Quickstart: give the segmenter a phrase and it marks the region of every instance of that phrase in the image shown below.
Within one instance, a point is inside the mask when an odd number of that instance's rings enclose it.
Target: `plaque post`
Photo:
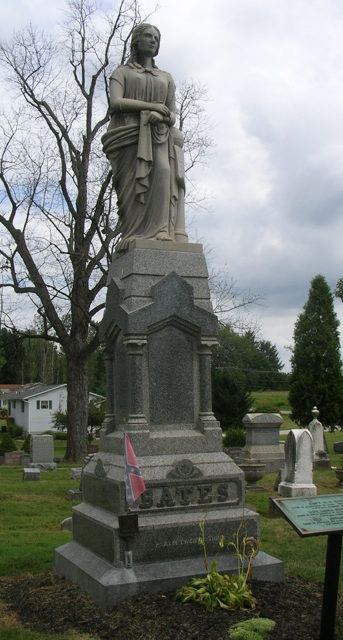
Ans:
[[[338,589],[340,569],[341,552],[342,542],[342,533],[332,533],[328,535],[325,577],[321,621],[320,640],[334,640],[334,636],[336,612]]]

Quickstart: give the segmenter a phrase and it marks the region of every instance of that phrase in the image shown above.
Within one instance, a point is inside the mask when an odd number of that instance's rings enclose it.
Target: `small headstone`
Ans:
[[[36,481],[40,480],[40,469],[38,468],[31,467],[27,468],[23,468],[23,481],[28,480],[32,481]]]
[[[68,491],[68,500],[75,501],[82,501],[83,496],[83,492],[81,490],[77,489],[71,489],[69,490]]]
[[[335,453],[342,454],[343,452],[343,441],[340,441],[335,443],[334,444],[333,446]]]
[[[309,423],[308,427],[313,439],[313,468],[330,468],[331,466],[330,460],[327,454],[326,450],[326,446],[323,427],[322,423],[318,420],[319,410],[314,406],[312,410],[313,420]]]
[[[72,517],[66,517],[60,524],[61,530],[66,531],[72,531]]]
[[[280,414],[270,413],[249,413],[244,416],[243,421],[246,431],[246,444],[242,451],[243,456],[253,458],[266,465],[265,471],[278,471],[284,463],[284,452],[283,448],[280,444],[280,430],[283,420]],[[236,459],[237,465],[241,462]]]
[[[54,461],[54,449],[53,436],[48,434],[45,435],[32,435],[30,441],[30,446],[31,466],[37,466],[44,471],[47,470],[56,470],[56,464]]]
[[[23,452],[19,450],[20,451],[17,451],[5,452],[4,457],[4,463],[7,465],[21,465],[22,463]]]
[[[77,468],[71,468],[71,473],[70,475],[71,479],[77,479],[81,478],[82,468],[83,467],[79,467]]]
[[[309,429],[294,429],[289,432],[285,446],[285,465],[284,480],[279,484],[278,491],[279,495],[286,497],[311,496],[317,495],[317,489],[313,482],[313,440]]]

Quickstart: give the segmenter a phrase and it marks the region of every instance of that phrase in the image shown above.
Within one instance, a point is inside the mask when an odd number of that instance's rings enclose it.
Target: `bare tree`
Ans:
[[[254,305],[262,304],[263,298],[258,294],[256,294],[247,289],[240,289],[236,280],[228,276],[226,268],[221,270],[212,269],[209,273],[209,283],[214,311],[219,319],[219,323],[223,325],[229,324],[231,328],[239,333],[243,333],[249,330],[256,332],[258,329],[256,322],[247,316],[247,311]]]
[[[210,135],[211,124],[208,119],[205,108],[207,100],[207,89],[204,85],[197,81],[192,80],[180,82],[176,95],[177,113],[177,119],[176,126],[183,132],[184,136],[185,174],[187,183],[186,198],[186,205],[197,208],[206,201],[206,195],[199,190],[199,185],[195,186],[191,179],[191,170],[197,165],[205,163],[208,157],[209,149],[213,146],[213,141]]]
[[[68,382],[68,416],[69,420],[67,458],[81,459],[86,451],[88,392],[88,358],[97,345],[97,333],[89,340],[89,327],[104,305],[103,291],[115,227],[111,171],[101,149],[100,137],[109,118],[107,72],[125,58],[128,42],[132,29],[141,19],[138,2],[122,0],[112,16],[100,14],[92,0],[69,0],[67,17],[59,43],[39,33],[31,26],[15,34],[11,42],[1,46],[1,58],[8,71],[13,90],[11,112],[7,120],[2,120],[2,151],[0,163],[0,177],[2,184],[0,218],[2,233],[0,251],[3,261],[3,288],[10,287],[18,294],[29,296],[43,322],[45,338],[60,343],[66,355]]]
[[[11,104],[0,125],[1,150],[0,161],[0,252],[1,287],[29,300],[41,319],[44,338],[60,344],[66,354],[68,390],[68,436],[66,458],[80,460],[86,452],[88,394],[88,359],[98,344],[97,330],[89,331],[104,307],[104,295],[108,266],[115,239],[116,198],[113,192],[111,171],[101,148],[101,136],[109,119],[108,74],[118,64],[127,58],[129,40],[134,26],[149,16],[141,17],[138,0],[121,0],[116,11],[110,15],[100,12],[92,0],[68,0],[66,20],[61,29],[60,40],[51,39],[30,26],[14,35],[11,41],[0,46],[0,57],[8,77],[7,94],[11,88]],[[187,117],[193,127],[197,117],[191,102],[200,98],[201,88],[192,90],[192,83],[181,91],[180,124],[185,132],[188,169],[204,156],[207,143],[200,130],[191,135],[186,124]]]

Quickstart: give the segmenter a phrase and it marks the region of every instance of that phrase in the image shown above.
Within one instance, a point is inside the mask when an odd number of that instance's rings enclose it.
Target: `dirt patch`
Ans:
[[[50,573],[41,575],[0,578],[0,596],[5,603],[7,611],[15,613],[23,625],[32,630],[66,634],[74,631],[96,635],[102,639],[141,640],[228,640],[228,629],[237,622],[253,616],[269,617],[277,622],[269,640],[318,640],[319,636],[322,598],[322,590],[320,586],[297,577],[287,576],[284,584],[273,584],[265,582],[252,582],[252,589],[257,602],[256,610],[227,612],[219,609],[210,614],[197,605],[180,603],[174,599],[173,594],[143,595],[131,598],[121,603],[110,612],[103,612],[76,586]],[[338,616],[342,617],[343,606],[340,601]]]

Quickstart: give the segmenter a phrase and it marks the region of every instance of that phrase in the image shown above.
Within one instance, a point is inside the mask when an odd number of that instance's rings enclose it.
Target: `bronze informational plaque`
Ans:
[[[309,497],[287,498],[273,498],[272,502],[295,529],[301,537],[328,534],[336,532],[343,532],[343,494],[331,494]]]

